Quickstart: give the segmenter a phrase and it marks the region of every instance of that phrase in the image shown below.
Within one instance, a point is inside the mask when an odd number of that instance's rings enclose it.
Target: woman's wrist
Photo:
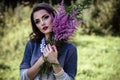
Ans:
[[[63,69],[60,64],[56,63],[54,63],[53,65],[52,63],[53,70],[56,75],[58,73]]]
[[[61,71],[57,73],[54,73],[55,77],[59,77],[64,74],[64,70],[62,68]]]
[[[51,63],[53,67],[60,67],[62,66],[58,63]]]
[[[48,58],[43,56],[45,55],[42,55],[42,58],[44,62],[49,62],[52,66],[55,73],[55,74],[60,72],[62,69],[62,68],[58,60],[56,59],[53,61],[52,62],[47,59]]]
[[[44,55],[42,55],[42,58],[45,63],[47,61],[47,57],[44,57]]]
[[[42,55],[39,59],[39,63],[40,62],[43,64],[45,62],[43,58],[43,57]]]

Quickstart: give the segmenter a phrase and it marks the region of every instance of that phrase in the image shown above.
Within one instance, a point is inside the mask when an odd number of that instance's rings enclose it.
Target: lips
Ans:
[[[47,30],[48,28],[48,26],[46,26],[42,28],[44,29],[42,30]]]

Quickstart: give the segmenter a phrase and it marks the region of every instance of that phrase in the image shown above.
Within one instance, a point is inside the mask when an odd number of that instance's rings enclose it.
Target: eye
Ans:
[[[36,21],[35,19],[35,24],[41,23],[39,22],[41,21],[37,19]]]
[[[49,17],[50,16],[45,16],[44,19],[48,19]]]

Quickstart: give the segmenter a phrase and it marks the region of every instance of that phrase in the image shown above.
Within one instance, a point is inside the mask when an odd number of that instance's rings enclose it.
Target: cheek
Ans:
[[[53,24],[52,23],[52,19],[50,18],[48,21],[48,23],[51,27]]]

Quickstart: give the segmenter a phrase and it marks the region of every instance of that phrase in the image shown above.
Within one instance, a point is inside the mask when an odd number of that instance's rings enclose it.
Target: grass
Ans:
[[[120,58],[120,38],[118,37],[114,37],[108,36],[104,37],[98,36],[93,36],[83,35],[85,36],[80,36],[76,37],[75,42],[77,44],[78,54],[78,72],[76,78],[76,80],[119,80],[120,78],[120,66],[119,64],[120,60],[119,56]]]

